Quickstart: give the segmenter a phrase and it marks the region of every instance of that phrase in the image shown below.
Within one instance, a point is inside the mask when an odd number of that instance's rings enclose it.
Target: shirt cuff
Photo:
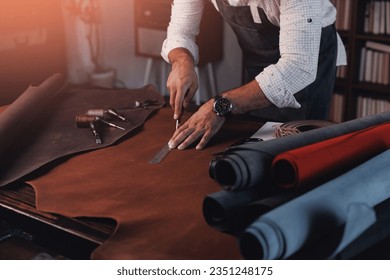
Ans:
[[[262,72],[255,78],[258,83],[264,94],[270,102],[279,108],[291,107],[292,108],[301,108],[300,102],[299,104],[293,94],[286,89],[274,82],[275,79],[270,80],[273,75],[272,73],[266,73]]]
[[[199,60],[198,48],[196,44],[182,39],[175,39],[171,40],[165,39],[162,46],[161,55],[164,60],[169,63],[170,63],[168,56],[169,52],[174,49],[177,48],[184,48],[188,50],[192,55],[194,59],[194,65],[198,64]]]

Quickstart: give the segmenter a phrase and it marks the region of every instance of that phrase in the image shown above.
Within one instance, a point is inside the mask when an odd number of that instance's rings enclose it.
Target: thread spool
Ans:
[[[90,128],[90,123],[95,122],[100,118],[96,116],[82,115],[77,115],[76,118],[76,124],[78,128]]]

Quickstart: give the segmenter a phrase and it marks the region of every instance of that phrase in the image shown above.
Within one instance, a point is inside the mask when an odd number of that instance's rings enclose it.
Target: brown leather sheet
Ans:
[[[165,105],[162,97],[152,85],[139,89],[112,90],[96,88],[64,87],[64,80],[61,75],[57,74],[45,80],[40,86],[31,86],[13,103],[0,113],[0,187],[13,182],[55,160],[84,151],[102,148],[110,145],[124,137],[128,137],[137,132],[136,128],[140,127],[151,113]],[[130,120],[131,124],[118,120],[108,120],[111,122],[124,127],[125,131],[102,124],[98,127],[103,143],[97,144],[90,128],[77,128],[75,119],[77,115],[83,115],[88,109],[127,108],[133,108],[136,101],[143,102],[147,100],[157,101],[153,106],[119,111]]]
[[[138,133],[116,145],[75,156],[55,167],[49,172],[30,181],[36,192],[38,210],[57,213],[68,216],[106,217],[115,219],[118,224],[114,234],[100,247],[91,256],[96,259],[233,259],[240,258],[237,243],[235,238],[216,231],[208,226],[202,215],[202,202],[206,195],[221,188],[208,175],[209,163],[214,153],[222,150],[241,137],[248,137],[260,127],[259,123],[232,119],[225,125],[220,133],[214,138],[206,149],[199,151],[192,148],[183,151],[172,150],[160,164],[152,164],[148,162],[168,141],[175,129],[171,108],[163,108],[150,118]]]

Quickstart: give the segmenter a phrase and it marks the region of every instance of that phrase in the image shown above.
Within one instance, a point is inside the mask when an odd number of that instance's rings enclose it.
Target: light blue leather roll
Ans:
[[[239,238],[240,249],[244,258],[253,259],[284,259],[288,258],[309,242],[317,239],[345,224],[348,216],[348,207],[353,204],[362,204],[372,207],[382,202],[390,197],[390,174],[389,170],[390,160],[390,149],[336,178],[302,195],[263,215],[250,225]]]

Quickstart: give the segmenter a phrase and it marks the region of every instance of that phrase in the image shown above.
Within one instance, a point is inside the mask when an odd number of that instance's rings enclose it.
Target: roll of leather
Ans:
[[[376,126],[356,132],[334,138],[285,152],[276,156],[272,163],[272,174],[277,185],[284,188],[295,188],[305,186],[312,186],[320,182],[323,182],[340,174],[353,167],[386,150],[390,147],[390,140],[387,138],[390,133],[390,123],[386,123],[381,125]]]
[[[280,153],[297,148],[325,140],[367,128],[390,121],[390,111],[385,113],[374,115],[345,122],[296,134],[267,141],[243,144],[232,148],[228,150],[221,156],[214,158],[210,167],[210,171],[211,177],[219,183],[224,189],[231,190],[240,190],[253,187],[261,188],[268,185],[272,182],[271,169],[271,165],[274,158]]]
[[[383,259],[388,260],[388,248],[390,232],[390,199],[387,199],[374,207],[376,219],[375,223],[352,242],[338,254],[335,258],[340,259],[351,259],[355,258],[359,255],[359,259]]]
[[[224,190],[207,195],[203,202],[203,214],[208,225],[219,231],[234,235],[238,235],[249,225],[260,216],[290,200],[296,197],[302,193],[295,190],[293,191],[284,191],[271,195],[267,196],[258,192],[253,189],[250,189],[239,192],[233,192]]]
[[[240,237],[239,244],[243,257],[250,259],[285,259],[295,253],[307,243],[311,242],[345,224],[348,214],[349,205],[363,204],[372,208],[390,197],[390,172],[388,172],[388,166],[390,162],[390,149],[338,177],[267,213],[250,225]],[[369,224],[358,220],[357,223]],[[343,240],[348,240],[348,236],[344,236]],[[366,215],[371,219],[372,215]],[[354,227],[349,224],[349,228]]]
[[[139,89],[106,89],[94,87],[88,87],[64,86],[64,80],[59,73],[49,78],[37,87],[30,87],[13,103],[0,113],[0,187],[13,182],[53,161],[63,159],[68,156],[81,152],[89,151],[106,147],[129,135],[142,125],[150,114],[164,105],[164,99],[153,86],[149,85]],[[136,101],[141,102],[148,100],[156,101],[152,106],[127,110],[121,110],[121,114],[131,121],[131,124],[122,121],[110,120],[110,122],[123,126],[125,131],[104,125],[98,127],[103,143],[97,144],[90,128],[79,129],[76,124],[76,116],[85,113],[88,109],[103,108],[111,108],[120,109],[133,108]]]
[[[204,217],[207,224],[217,230],[231,234],[237,234],[245,227],[251,223],[254,220],[245,215],[246,209],[250,204],[261,198],[260,193],[252,190],[248,190],[240,192],[232,192],[224,190],[207,195],[204,200],[202,208]]]

